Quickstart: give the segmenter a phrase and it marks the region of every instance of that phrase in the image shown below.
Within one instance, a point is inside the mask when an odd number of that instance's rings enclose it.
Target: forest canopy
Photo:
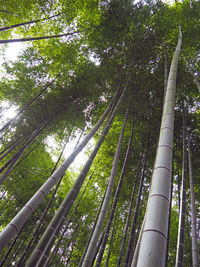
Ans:
[[[0,0],[0,57],[2,62],[0,80],[0,192],[1,203],[0,266],[150,266],[198,266],[200,234],[200,58],[200,2],[196,0],[188,0],[176,1],[172,4],[157,0],[109,0],[60,0],[56,1],[24,0]],[[16,60],[7,60],[7,51],[15,50],[16,43],[21,43],[22,49]],[[10,118],[5,114],[15,109],[14,115]],[[84,156],[77,158],[84,149]],[[72,165],[76,159],[76,168]]]

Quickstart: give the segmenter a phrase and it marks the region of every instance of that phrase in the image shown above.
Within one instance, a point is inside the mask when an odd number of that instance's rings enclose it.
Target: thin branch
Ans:
[[[77,31],[71,33],[67,33],[56,35],[45,36],[35,37],[30,37],[18,39],[2,40],[0,40],[0,44],[11,43],[22,42],[33,41],[40,40],[49,39],[63,37],[72,35],[78,33]]]

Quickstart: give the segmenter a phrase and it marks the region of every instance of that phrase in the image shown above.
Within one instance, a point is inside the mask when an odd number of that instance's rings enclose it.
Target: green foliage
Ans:
[[[72,128],[72,136],[76,136],[86,122],[88,132],[101,116],[119,85],[120,93],[129,80],[127,93],[110,130],[92,165],[88,175],[92,175],[84,195],[72,217],[72,220],[62,240],[57,254],[52,257],[52,264],[60,266],[77,266],[80,260],[96,218],[100,204],[106,189],[118,140],[127,107],[132,94],[131,107],[119,160],[116,181],[112,195],[116,189],[127,147],[133,120],[134,122],[134,138],[116,211],[117,215],[114,236],[111,246],[109,266],[115,266],[118,256],[123,228],[127,217],[133,183],[137,180],[137,193],[141,172],[140,162],[147,142],[148,132],[150,132],[150,144],[137,229],[138,233],[141,226],[149,191],[160,125],[164,93],[164,55],[166,51],[168,62],[168,69],[177,40],[179,24],[183,33],[183,46],[177,80],[177,94],[174,141],[174,187],[169,249],[169,266],[175,265],[178,219],[178,206],[173,204],[178,200],[178,186],[177,175],[181,173],[182,159],[182,115],[184,102],[189,137],[191,142],[194,176],[196,204],[197,211],[200,209],[199,198],[200,179],[199,154],[200,137],[199,104],[199,93],[191,72],[199,79],[200,66],[199,61],[199,28],[200,2],[193,0],[176,1],[172,6],[161,1],[116,1],[84,0],[34,1],[28,0],[6,1],[0,0],[0,10],[1,28],[26,22],[37,20],[36,22],[0,32],[0,39],[5,39],[46,36],[74,32],[71,36],[30,42],[19,56],[17,61],[4,63],[4,68],[0,83],[0,101],[5,100],[15,104],[19,111],[40,92],[46,87],[47,88],[37,100],[32,103],[4,134],[1,139],[1,150],[35,131],[50,115],[61,109],[58,115],[26,149],[4,183],[1,187],[0,197],[2,197],[1,229],[3,229],[15,215],[48,178],[54,165],[51,154],[47,152],[46,141],[48,137],[54,137],[57,148],[55,152],[57,157]],[[32,233],[33,225],[37,223],[51,195],[49,193],[26,225],[19,238],[6,263],[18,261]],[[70,168],[65,175],[41,229],[45,229],[81,171]],[[1,168],[22,146],[23,141],[1,161]],[[109,249],[110,233],[103,260],[104,266]],[[190,265],[190,254],[186,252],[185,259],[186,266]],[[190,247],[190,235],[188,235],[186,243],[187,251]],[[99,131],[93,139],[96,143],[100,135]],[[5,47],[1,46],[1,55],[5,55]],[[77,198],[79,198],[86,185],[86,181]],[[18,246],[16,258],[12,259]],[[2,254],[2,258],[8,249],[7,247]],[[49,86],[48,85],[56,77],[55,81]],[[39,145],[31,152],[32,147]],[[186,232],[190,233],[189,225]],[[54,18],[48,18],[57,14]],[[198,213],[198,223],[200,218]]]

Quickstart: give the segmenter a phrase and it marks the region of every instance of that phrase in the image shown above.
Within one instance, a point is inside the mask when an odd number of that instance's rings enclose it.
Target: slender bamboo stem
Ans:
[[[122,93],[111,118],[109,120],[94,149],[86,163],[75,183],[69,192],[59,208],[56,214],[50,223],[32,254],[26,266],[31,266],[35,264],[43,265],[47,258],[49,251],[55,240],[55,231],[58,235],[59,230],[62,226],[72,206],[75,199],[78,194],[83,183],[86,177],[92,163],[103,141],[111,126],[116,113],[122,100],[127,88],[126,86]],[[82,144],[85,139],[80,144],[74,151],[76,151]],[[112,107],[112,103],[111,101],[109,111]],[[99,125],[98,129],[101,126]]]
[[[86,186],[85,187],[80,197],[77,202],[76,206],[75,206],[73,211],[63,230],[62,231],[61,235],[53,249],[51,254],[49,256],[47,260],[47,261],[44,266],[49,266],[50,261],[52,256],[57,253],[59,246],[65,234],[66,230],[67,230],[69,225],[72,221],[72,219],[77,210],[80,203],[85,193],[89,183],[91,181],[92,175],[90,175],[89,179]]]
[[[110,230],[114,216],[115,211],[120,193],[123,182],[124,177],[126,169],[128,158],[130,152],[133,136],[133,126],[132,124],[131,134],[130,136],[128,145],[121,173],[117,188],[115,193],[114,200],[112,204],[111,210],[106,227],[105,228],[105,232],[101,246],[99,252],[96,262],[96,267],[100,267],[104,252],[105,248],[108,238]]]
[[[56,17],[61,16],[59,15],[63,14],[63,12],[61,13],[59,13],[55,15],[47,17],[48,18],[39,19],[31,21],[20,23],[4,27],[0,28],[0,32],[16,28],[23,26],[29,25],[44,21],[49,20]]]
[[[0,266],[3,266],[11,252],[14,247],[14,246],[16,243],[19,237],[19,236],[21,233],[23,229],[22,227],[20,230],[13,241],[12,242],[6,254],[0,263]]]
[[[8,243],[11,238],[17,233],[32,214],[37,207],[41,202],[42,200],[65,172],[75,158],[82,150],[99,128],[108,114],[111,108],[113,103],[115,102],[119,92],[120,88],[118,88],[111,102],[108,106],[106,110],[103,115],[91,131],[77,147],[65,161],[61,165],[47,180],[43,185],[34,195],[21,210],[0,234],[0,250],[2,250]]]
[[[185,230],[185,222],[186,202],[186,189],[187,185],[186,181],[187,175],[187,161],[186,142],[186,132],[185,113],[183,116],[183,158],[182,173],[182,177],[181,196],[181,202],[179,218],[179,224],[178,235],[177,244],[176,263],[175,267],[183,267],[184,257],[184,250]]]
[[[34,139],[49,125],[49,123],[53,121],[60,112],[62,110],[60,110],[55,113],[50,115],[49,115],[48,119],[43,123],[42,124],[38,129],[34,131],[32,135],[27,141],[11,159],[0,169],[0,172],[6,168],[7,167],[8,167],[1,177],[0,178],[0,184],[4,183],[3,182],[7,177],[9,173],[13,170],[14,166],[22,154],[23,152]]]
[[[48,202],[42,215],[40,218],[39,222],[32,235],[32,236],[24,250],[24,251],[20,259],[17,264],[17,266],[21,266],[35,238],[36,239],[38,236],[38,234],[44,220],[51,205],[53,201],[60,184],[63,176],[62,176],[58,182],[49,201]],[[51,172],[51,174],[56,170],[57,166],[59,163],[63,154],[73,129],[73,126],[69,134],[61,152],[57,160],[55,165]]]
[[[146,217],[144,217],[142,225],[140,231],[137,243],[135,249],[131,265],[131,267],[136,267],[137,265],[138,257],[141,243],[142,235],[143,229],[144,231],[145,218]]]
[[[131,265],[133,253],[132,254],[134,240],[136,227],[137,221],[141,198],[144,181],[145,175],[147,158],[149,149],[150,137],[150,132],[148,129],[148,135],[146,147],[143,160],[142,172],[141,175],[139,187],[138,194],[136,202],[136,206],[133,219],[130,236],[129,239],[128,245],[124,262],[124,267],[130,266]]]
[[[80,32],[75,31],[73,32],[72,32],[61,34],[56,35],[44,36],[34,37],[30,37],[18,39],[2,40],[0,40],[0,44],[14,43],[21,42],[33,41],[42,40],[55,38],[59,38],[69,36],[71,36]]]
[[[109,248],[108,252],[105,266],[108,267],[109,265],[109,261],[111,253],[111,251],[113,244],[114,237],[117,223],[117,212],[115,215],[113,226],[112,232],[109,244]]]
[[[124,249],[128,233],[128,230],[130,222],[133,206],[135,194],[137,186],[137,179],[135,179],[135,180],[132,191],[131,195],[131,199],[129,209],[128,215],[125,226],[123,231],[123,235],[121,240],[121,244],[120,248],[119,255],[117,262],[116,267],[120,267],[120,266],[122,259]]]
[[[79,263],[78,267],[81,267],[86,253],[92,237],[94,231],[97,223],[100,212],[103,204],[107,189],[106,187],[106,189],[103,196],[100,206],[98,210],[97,216],[96,216],[93,228],[92,229],[92,230],[88,239],[88,241],[84,249],[83,253],[81,257],[81,259]],[[108,187],[108,184],[107,185]]]
[[[109,203],[110,201],[112,190],[116,176],[117,166],[118,161],[121,147],[125,129],[127,118],[128,118],[129,108],[128,108],[126,112],[122,129],[119,139],[116,151],[114,158],[111,172],[110,176],[109,183],[103,205],[98,219],[97,224],[90,242],[85,258],[83,262],[82,267],[88,267],[92,265],[92,260],[94,256],[94,251],[96,250],[99,239],[103,226],[103,225],[108,208]]]
[[[190,144],[190,142],[188,139],[188,155],[189,169],[190,187],[191,208],[191,212],[192,226],[191,224],[192,232],[192,261],[193,267],[197,267],[199,266],[198,253],[198,245],[197,234],[196,221],[195,202],[195,197],[194,186],[193,177],[192,160]]]

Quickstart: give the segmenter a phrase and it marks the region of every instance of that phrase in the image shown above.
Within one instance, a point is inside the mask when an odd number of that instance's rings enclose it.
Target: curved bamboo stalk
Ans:
[[[87,136],[84,139],[71,154],[61,165],[47,180],[43,185],[34,195],[21,210],[0,234],[0,251],[7,245],[9,241],[20,229],[23,225],[29,218],[41,202],[42,200],[51,189],[65,172],[70,165],[76,157],[82,150],[89,141],[93,136],[102,124],[107,115],[108,115],[113,103],[116,99],[118,95],[119,88],[118,88],[111,102],[108,106],[103,115]]]
[[[174,110],[175,100],[176,79],[178,64],[178,60],[182,42],[182,34],[180,28],[179,33],[179,39],[172,61],[170,69],[163,113],[160,132],[159,140],[156,157],[152,179],[152,183],[147,206],[146,217],[138,259],[137,267],[145,267],[143,266],[153,267],[157,266],[161,267],[165,267],[165,261],[167,238],[168,221],[169,203],[169,196],[171,180],[172,149],[173,145]]]

